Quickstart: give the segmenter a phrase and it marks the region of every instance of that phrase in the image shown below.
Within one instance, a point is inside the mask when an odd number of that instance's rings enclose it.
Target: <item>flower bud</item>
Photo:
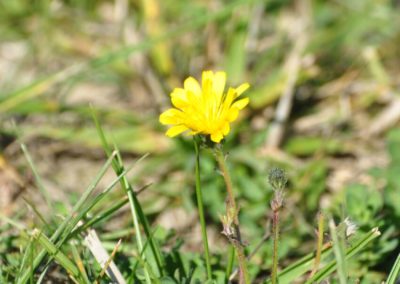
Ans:
[[[274,168],[269,172],[268,179],[270,184],[276,192],[277,191],[283,190],[286,185],[287,181],[287,178],[285,173],[282,169],[278,168]]]

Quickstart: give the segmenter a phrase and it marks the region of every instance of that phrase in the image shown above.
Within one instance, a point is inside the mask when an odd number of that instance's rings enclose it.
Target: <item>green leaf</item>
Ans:
[[[398,279],[398,277],[400,270],[400,253],[397,257],[395,262],[393,266],[386,282],[386,284],[395,284]]]

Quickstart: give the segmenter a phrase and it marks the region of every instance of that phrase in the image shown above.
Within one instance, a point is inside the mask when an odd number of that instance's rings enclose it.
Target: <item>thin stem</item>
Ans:
[[[195,137],[194,139],[194,144],[196,156],[195,172],[196,178],[196,195],[199,215],[201,227],[203,243],[205,254],[205,255],[207,274],[208,279],[211,280],[212,278],[212,274],[210,257],[209,250],[206,226],[204,215],[203,205],[203,201],[201,188],[200,177],[200,157],[199,146],[197,141]]]
[[[229,256],[228,263],[226,270],[226,283],[228,283],[231,275],[232,273],[233,266],[234,262],[235,254],[235,250],[234,246],[230,246]]]
[[[217,161],[222,174],[225,182],[228,195],[228,200],[229,206],[235,210],[237,209],[235,198],[233,192],[233,188],[231,179],[226,165],[225,158],[225,157],[221,149],[216,149],[215,152]],[[237,217],[236,215],[235,222],[236,223],[238,223]]]
[[[227,235],[228,239],[232,244],[236,252],[238,260],[240,273],[239,282],[241,284],[245,283],[246,284],[250,283],[249,275],[248,275],[246,259],[241,238],[238,215],[239,210],[236,204],[234,195],[233,191],[233,187],[231,179],[226,163],[224,154],[220,144],[215,149],[215,154],[219,167],[224,179],[226,186],[228,196],[227,197],[226,212],[228,219],[231,218],[233,219],[233,229],[234,233],[231,235]],[[233,216],[229,215],[233,214]],[[226,224],[223,225],[226,226]]]
[[[272,229],[273,231],[273,261],[272,272],[271,281],[272,279],[272,284],[276,284],[277,282],[278,259],[278,254],[279,234],[279,208],[278,210],[274,210],[273,215]]]
[[[240,274],[239,279],[239,283],[242,284],[250,284],[250,280],[248,274],[246,260],[246,258],[243,247],[240,243],[238,243],[234,245],[238,259],[239,265],[239,272]]]
[[[315,260],[313,269],[311,272],[309,277],[311,277],[315,274],[318,269],[320,262],[323,244],[324,223],[324,217],[322,213],[318,213],[318,234],[317,247]]]
[[[139,220],[138,214],[137,203],[135,202],[134,193],[127,179],[123,178],[121,181],[121,183],[126,191],[127,195],[128,195],[129,203],[131,211],[135,233],[138,250],[140,252],[144,251],[143,250],[143,243],[140,229]],[[147,283],[151,283],[151,280],[149,272],[147,267],[145,265],[144,268],[145,279]],[[117,158],[120,164],[122,164],[121,156],[117,152]],[[145,255],[143,255],[141,260],[145,261]]]

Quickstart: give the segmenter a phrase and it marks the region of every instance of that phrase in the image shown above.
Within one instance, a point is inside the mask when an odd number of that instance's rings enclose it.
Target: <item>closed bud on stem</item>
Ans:
[[[287,178],[285,173],[282,169],[278,168],[273,168],[270,172],[268,176],[268,180],[274,191],[274,195],[271,202],[272,214],[273,253],[273,262],[271,274],[271,280],[272,284],[278,284],[278,255],[279,233],[279,221],[280,223],[279,212],[283,206],[284,198],[284,189],[287,182]]]
[[[286,185],[287,181],[287,178],[285,173],[282,169],[278,168],[273,168],[269,173],[268,177],[268,181],[275,191],[279,191],[283,190]]]

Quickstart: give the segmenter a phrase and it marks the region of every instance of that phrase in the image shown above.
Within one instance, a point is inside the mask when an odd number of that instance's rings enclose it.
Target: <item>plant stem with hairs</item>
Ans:
[[[214,148],[214,152],[221,172],[225,182],[227,191],[226,210],[226,215],[220,217],[223,224],[223,234],[227,237],[229,241],[235,249],[238,260],[239,266],[239,284],[249,284],[250,281],[248,273],[247,268],[246,258],[240,232],[238,215],[239,209],[236,204],[234,195],[232,182],[227,167],[225,160],[225,156],[222,149],[222,147],[220,144]]]
[[[269,181],[274,191],[274,196],[271,202],[272,216],[272,225],[273,247],[273,260],[271,276],[271,280],[272,284],[277,284],[278,260],[279,238],[279,215],[280,211],[283,206],[284,197],[284,193],[283,191],[286,185],[287,181],[286,175],[283,170],[276,168],[269,173]]]
[[[276,284],[277,282],[277,278],[278,258],[278,252],[279,232],[279,209],[273,211],[273,219],[272,223],[273,235],[273,258],[272,277],[272,284]]]

